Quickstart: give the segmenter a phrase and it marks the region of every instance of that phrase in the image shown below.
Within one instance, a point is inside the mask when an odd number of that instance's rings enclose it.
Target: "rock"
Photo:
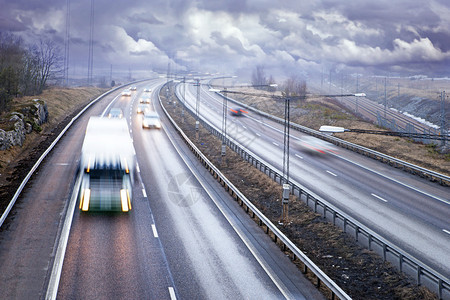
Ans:
[[[21,112],[12,112],[10,117],[9,122],[13,123],[13,130],[6,131],[0,129],[0,150],[5,150],[10,148],[14,146],[22,146],[25,139],[26,135],[33,131],[34,126],[39,126],[47,121],[48,117],[48,111],[47,106],[45,102],[41,100],[35,99],[31,105],[27,105],[21,108]]]

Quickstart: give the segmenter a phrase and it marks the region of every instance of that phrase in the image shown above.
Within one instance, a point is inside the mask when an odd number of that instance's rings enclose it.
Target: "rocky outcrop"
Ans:
[[[46,103],[44,101],[35,99],[29,104],[21,106],[18,110],[21,112],[13,112],[9,115],[9,119],[1,123],[5,124],[5,127],[10,127],[6,130],[0,128],[0,150],[6,150],[14,146],[22,146],[26,136],[34,130],[39,132],[41,129],[40,125],[48,121],[48,111]]]

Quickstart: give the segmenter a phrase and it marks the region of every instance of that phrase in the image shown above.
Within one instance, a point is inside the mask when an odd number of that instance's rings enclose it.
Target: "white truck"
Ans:
[[[79,202],[79,208],[83,211],[120,211],[127,212],[131,210],[134,168],[136,164],[134,147],[129,132],[128,126],[125,119],[113,118],[91,117],[88,123],[81,153],[79,173],[81,180],[78,196]]]

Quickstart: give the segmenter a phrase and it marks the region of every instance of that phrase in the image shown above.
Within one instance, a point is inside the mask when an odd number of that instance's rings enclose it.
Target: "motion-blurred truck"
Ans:
[[[135,153],[131,137],[130,136],[128,126],[125,119],[113,118],[91,117],[88,123],[82,149],[80,161],[79,175],[81,179],[80,187],[78,192],[79,208],[83,211],[121,211],[126,212],[131,211],[133,178],[135,164]]]

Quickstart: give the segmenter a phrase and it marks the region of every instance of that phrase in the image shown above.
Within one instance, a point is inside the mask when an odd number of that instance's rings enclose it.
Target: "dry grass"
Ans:
[[[49,110],[48,122],[41,125],[42,131],[39,133],[33,132],[27,135],[24,143],[22,147],[16,146],[4,151],[0,151],[0,186],[4,186],[10,182],[18,180],[22,176],[19,174],[13,175],[14,171],[18,164],[22,159],[26,159],[34,148],[47,138],[58,125],[62,123],[65,118],[80,108],[91,100],[103,93],[105,89],[91,87],[87,88],[52,88],[45,90],[40,96],[30,96],[14,99],[12,103],[12,112],[17,107],[33,99],[40,99],[45,101]]]
[[[315,213],[295,196],[291,196],[289,208],[289,219],[291,223],[287,226],[283,226],[278,223],[281,217],[281,205],[280,201],[282,190],[280,185],[271,180],[268,176],[241,159],[238,155],[227,148],[226,158],[222,159],[220,154],[221,142],[200,125],[199,139],[196,138],[195,121],[190,115],[186,115],[185,122],[181,123],[181,107],[165,106],[178,124],[196,145],[247,198],[265,215],[292,241],[329,276],[354,299],[437,299],[436,295],[423,287],[418,287],[408,278],[391,265],[385,262],[377,255],[361,247],[350,237],[340,229],[325,221],[320,215]],[[331,299],[331,294],[322,285],[321,290],[327,298]],[[315,284],[316,278],[309,272],[306,276]],[[296,259],[295,263],[301,271],[304,265]]]

